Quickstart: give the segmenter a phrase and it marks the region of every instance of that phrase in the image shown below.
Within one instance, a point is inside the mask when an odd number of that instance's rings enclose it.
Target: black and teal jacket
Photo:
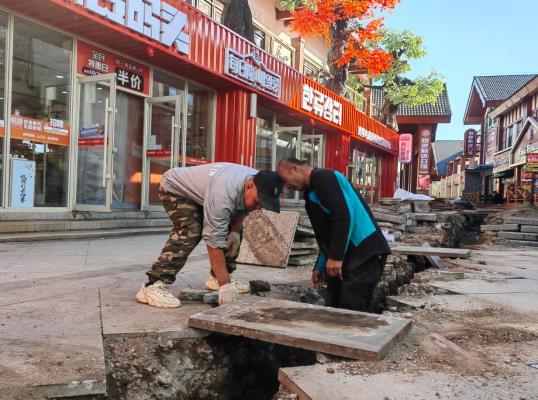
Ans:
[[[327,258],[343,262],[343,269],[351,271],[360,266],[369,259],[377,255],[390,255],[390,248],[364,199],[360,195],[340,172],[328,169],[314,169],[311,175],[309,187],[304,192],[305,207],[311,222],[320,250],[319,256],[315,268],[320,271],[324,271]]]

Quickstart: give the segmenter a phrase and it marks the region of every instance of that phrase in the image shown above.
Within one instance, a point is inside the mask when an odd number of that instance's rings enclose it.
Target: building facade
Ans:
[[[506,205],[510,207],[530,203],[538,204],[538,76],[537,75],[493,110],[488,116],[496,122],[495,139],[498,151],[494,153],[494,176],[498,178],[494,187],[505,199]]]
[[[480,199],[488,199],[495,190],[499,193],[504,192],[504,188],[513,184],[514,175],[511,167],[510,150],[523,122],[522,110],[513,110],[506,120],[505,134],[501,139],[500,132],[504,129],[500,128],[498,116],[494,116],[493,111],[537,76],[530,74],[523,75],[474,76],[464,116],[464,125],[478,125],[480,129],[481,139],[479,164],[474,167],[475,172],[480,175]]]
[[[177,0],[28,0],[24,1],[0,0],[0,47],[2,58],[0,73],[0,170],[1,208],[4,212],[27,210],[78,210],[82,211],[151,210],[160,206],[157,191],[161,176],[168,168],[220,161],[234,162],[262,169],[273,169],[280,158],[291,156],[303,159],[315,167],[330,167],[356,178],[357,174],[349,165],[357,165],[371,201],[381,196],[392,196],[396,182],[398,134],[359,110],[356,104],[336,95],[296,68],[306,69],[308,59],[320,58],[321,49],[306,51],[300,37],[289,45],[275,33],[255,45],[218,23],[221,13],[219,3],[198,1],[193,5]],[[268,2],[276,19],[279,14],[272,2]],[[297,201],[296,195],[286,194],[289,201]],[[323,79],[319,70],[313,77]]]

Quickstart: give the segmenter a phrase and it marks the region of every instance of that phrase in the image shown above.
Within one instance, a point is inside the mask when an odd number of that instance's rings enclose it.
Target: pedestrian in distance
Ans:
[[[277,172],[283,178],[286,187],[292,190],[304,191],[305,208],[310,219],[319,247],[319,255],[312,274],[312,282],[313,286],[327,285],[326,306],[368,312],[374,290],[381,278],[390,248],[364,199],[341,173],[332,169],[312,168],[302,161],[291,157],[278,162]]]
[[[169,287],[175,280],[177,274],[184,266],[190,254],[202,239],[206,242],[211,268],[210,275],[205,284],[206,288],[219,293],[219,305],[237,302],[239,293],[249,292],[249,286],[231,279],[231,274],[235,269],[235,260],[238,255],[241,242],[241,228],[244,217],[251,211],[262,208],[274,212],[280,212],[279,197],[282,191],[283,183],[280,177],[273,171],[259,171],[245,166],[229,163],[213,163],[198,166],[170,169],[164,175],[160,183],[159,196],[173,224],[173,229],[158,258],[147,272],[148,282],[140,288],[136,296],[139,302],[162,308],[175,308],[181,305],[180,300],[170,292]]]

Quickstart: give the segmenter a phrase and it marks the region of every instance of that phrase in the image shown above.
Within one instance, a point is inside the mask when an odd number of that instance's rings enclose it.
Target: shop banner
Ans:
[[[79,132],[79,136],[78,143],[79,147],[101,147],[105,144],[104,137],[104,125],[97,123],[88,126],[84,126],[80,128]]]
[[[62,121],[64,120],[52,119],[45,121],[21,116],[16,109],[15,113],[11,118],[11,138],[14,139],[26,140],[41,143],[63,146],[69,146],[70,138],[70,127]]]
[[[305,83],[302,89],[302,95],[301,108],[309,113],[311,113],[323,119],[338,125],[342,125],[342,114],[343,110],[342,103],[334,99],[329,96]]]
[[[511,168],[512,155],[510,149],[507,149],[503,151],[494,155],[493,169],[493,173],[496,173],[504,171]]]
[[[78,41],[77,73],[83,75],[92,76],[110,73],[116,73],[117,78],[115,82],[120,86],[149,96],[150,71],[150,67],[135,62],[100,48],[81,41]]]
[[[419,174],[429,174],[430,162],[430,151],[431,131],[427,129],[423,129],[420,133],[419,159]]]
[[[525,171],[528,172],[538,172],[538,153],[533,153],[531,154],[527,154],[526,159]]]
[[[413,135],[404,133],[405,134],[400,134],[399,139],[399,159],[400,163],[409,163],[412,161],[413,147]]]
[[[16,208],[28,208],[34,206],[35,176],[36,165],[35,161],[13,158],[11,164],[11,174],[12,178],[11,183],[11,207]]]
[[[473,157],[476,155],[477,149],[477,131],[474,129],[469,129],[465,132],[464,137],[464,151],[465,157]]]
[[[494,155],[497,150],[496,142],[497,138],[497,126],[494,126],[487,131],[485,141],[486,139],[486,155],[485,160],[486,164],[493,164],[494,160]]]

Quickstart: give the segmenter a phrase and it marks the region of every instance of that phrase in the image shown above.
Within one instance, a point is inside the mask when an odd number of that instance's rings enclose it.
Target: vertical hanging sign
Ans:
[[[474,129],[469,129],[465,132],[464,137],[464,151],[465,157],[474,157],[476,154],[477,148],[477,131]]]
[[[419,155],[419,169],[418,167],[419,174],[429,174],[430,154],[431,131],[428,129],[424,129],[420,132]]]
[[[413,138],[412,134],[404,134],[399,134],[399,163],[410,163],[412,160],[413,146],[412,148],[413,142]]]

